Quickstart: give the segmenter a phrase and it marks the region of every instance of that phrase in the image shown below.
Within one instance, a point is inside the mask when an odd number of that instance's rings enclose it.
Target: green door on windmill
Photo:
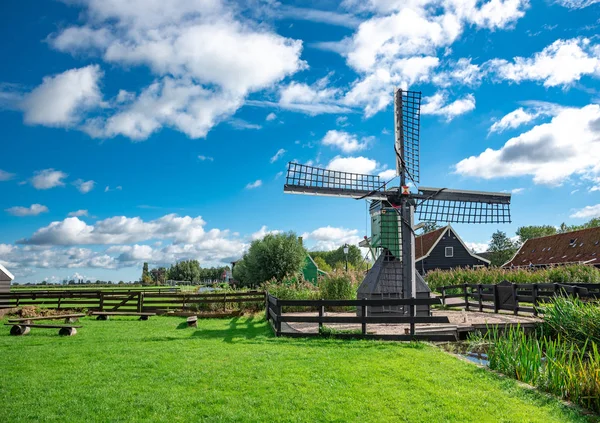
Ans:
[[[393,207],[382,207],[381,202],[377,202],[380,203],[371,205],[371,233],[372,231],[371,244],[373,248],[387,248],[396,258],[400,258],[401,251],[399,229],[399,214]]]

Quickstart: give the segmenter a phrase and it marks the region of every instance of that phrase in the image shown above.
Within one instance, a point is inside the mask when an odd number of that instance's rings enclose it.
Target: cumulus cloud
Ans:
[[[575,218],[591,218],[600,217],[600,204],[597,204],[593,206],[586,206],[583,208],[573,213],[570,217]]]
[[[276,119],[277,115],[274,113],[272,112],[268,114],[265,119],[267,121],[272,121]]]
[[[251,234],[250,239],[253,241],[263,239],[266,235],[271,234],[277,234],[283,232],[279,230],[268,230],[266,225],[263,225],[258,231]]]
[[[85,181],[81,179],[77,179],[73,184],[81,193],[85,194],[91,191],[94,187],[96,183],[93,180]]]
[[[214,158],[210,156],[200,155],[198,155],[198,159],[202,161],[214,161]]]
[[[478,177],[486,179],[502,177],[531,175],[536,184],[561,185],[573,176],[591,179],[600,175],[600,105],[591,104],[581,108],[564,108],[548,123],[541,124],[522,134],[507,141],[504,146],[497,150],[489,148],[477,156],[472,156],[463,160],[456,164],[456,172],[461,175]]]
[[[516,57],[511,61],[497,59],[490,61],[488,65],[498,78],[518,83],[524,81],[540,81],[545,87],[568,86],[578,81],[585,75],[600,75],[600,49],[587,38],[580,37],[566,40],[559,39],[554,42],[529,58]]]
[[[556,3],[564,7],[566,7],[572,9],[579,9],[587,7],[600,2],[600,0],[555,0],[555,4]]]
[[[375,160],[360,156],[358,157],[346,157],[336,156],[331,160],[327,166],[327,169],[344,172],[364,174],[371,174],[378,168],[378,164]]]
[[[511,112],[492,124],[489,131],[491,133],[499,133],[509,129],[514,129],[533,121],[541,117],[548,116],[555,116],[562,108],[561,106],[551,103],[535,101],[524,102],[528,106],[525,108],[521,107]]]
[[[327,226],[316,229],[311,232],[307,232],[302,234],[304,240],[314,241],[314,246],[311,250],[324,250],[331,251],[345,244],[356,245],[361,241],[361,237],[358,236],[358,230],[354,229],[348,229],[341,227],[335,227]]]
[[[30,93],[26,95],[21,104],[24,114],[25,124],[39,124],[49,126],[70,126],[78,122],[81,118],[83,113],[100,105],[102,101],[102,96],[98,85],[103,73],[98,65],[90,65],[85,67],[66,71],[57,75],[44,77],[43,82]]]
[[[466,246],[472,251],[476,253],[486,252],[488,250],[489,246],[489,242],[485,243],[469,242],[465,242]]]
[[[280,88],[278,106],[284,109],[301,112],[311,115],[315,115],[327,113],[346,113],[352,110],[342,104],[341,97],[341,90],[337,88],[333,88],[329,87],[329,81],[331,73],[311,85],[294,81]]]
[[[36,216],[42,213],[48,212],[48,208],[46,206],[39,204],[33,204],[28,207],[17,206],[5,209],[6,212],[12,215],[21,217],[26,216]]]
[[[12,173],[10,173],[1,169],[0,170],[0,182],[4,181],[8,181],[14,178],[16,175]]]
[[[323,145],[338,148],[345,153],[352,153],[357,151],[364,150],[372,139],[371,137],[367,138],[363,138],[359,141],[356,136],[347,132],[334,130],[329,130],[324,137],[321,142]]]
[[[63,186],[66,184],[62,181],[68,176],[66,173],[51,168],[43,170],[39,171],[36,171],[31,179],[31,183],[36,189],[41,190],[50,189],[59,186]]]
[[[275,155],[270,158],[270,163],[274,163],[282,157],[286,152],[286,150],[282,148],[278,150]]]
[[[469,94],[462,98],[449,103],[447,93],[439,92],[432,96],[423,98],[423,104],[421,108],[421,113],[425,115],[436,115],[445,117],[446,121],[450,121],[460,115],[471,111],[475,109],[475,98],[473,94]]]
[[[386,181],[386,182],[396,177],[397,175],[396,170],[394,169],[388,169],[379,173],[378,175],[381,179],[382,181]]]
[[[254,189],[259,187],[262,186],[262,180],[259,179],[251,183],[249,183],[246,185],[246,189]]]
[[[84,24],[65,28],[50,37],[50,43],[58,50],[75,54],[84,51],[99,55],[104,61],[121,66],[147,66],[156,76],[156,80],[138,94],[119,95],[112,105],[116,110],[103,116],[90,119],[83,127],[93,137],[111,137],[122,135],[135,140],[142,140],[166,126],[180,131],[193,138],[203,138],[213,126],[230,117],[242,106],[248,94],[270,87],[308,65],[300,59],[302,41],[283,37],[237,13],[236,8],[220,1],[178,0],[167,2],[155,0],[136,0],[132,2],[90,0],[85,3]]]
[[[76,211],[70,212],[68,214],[69,217],[76,217],[89,216],[88,210],[82,209]]]

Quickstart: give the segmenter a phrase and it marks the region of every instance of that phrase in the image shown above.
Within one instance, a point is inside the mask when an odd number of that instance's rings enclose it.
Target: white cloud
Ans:
[[[278,234],[282,232],[283,231],[277,230],[268,230],[266,225],[263,225],[258,231],[251,234],[250,239],[253,241],[263,239],[266,235],[271,234]]]
[[[311,232],[307,232],[302,235],[303,240],[314,241],[315,244],[312,250],[325,250],[330,251],[335,249],[344,244],[357,245],[361,241],[361,237],[358,236],[358,230],[354,229],[348,229],[341,227],[334,227],[328,226],[316,229]]]
[[[355,135],[343,131],[329,130],[321,141],[323,145],[327,146],[336,147],[345,153],[351,153],[362,150],[366,148],[371,138],[363,138],[360,142]]]
[[[282,148],[280,148],[276,153],[275,155],[270,158],[270,163],[273,163],[280,159],[286,152],[286,150]]]
[[[198,154],[198,159],[202,161],[214,161],[214,158],[209,156],[199,155]]]
[[[345,127],[349,125],[347,116],[340,116],[336,118],[336,125],[338,126]]]
[[[573,9],[579,9],[587,7],[600,2],[600,0],[555,0],[555,4],[556,3],[564,7],[565,7]]]
[[[259,187],[262,186],[262,180],[259,179],[251,183],[249,183],[246,185],[246,189],[254,189]]]
[[[63,181],[68,175],[65,173],[51,168],[43,170],[39,171],[36,171],[31,179],[31,182],[35,189],[43,190],[66,185]]]
[[[360,19],[352,14],[346,13],[341,13],[330,11],[295,7],[286,5],[282,5],[278,8],[274,9],[273,14],[279,18],[292,18],[296,20],[304,20],[352,28],[358,27]]]
[[[525,190],[525,188],[515,188],[510,191],[510,193],[515,195],[522,194]]]
[[[26,216],[36,216],[42,213],[48,212],[48,208],[46,206],[39,204],[33,204],[29,207],[18,206],[5,209],[5,211],[12,215],[21,217]]]
[[[25,96],[20,106],[24,111],[24,119],[26,124],[39,124],[49,126],[70,126],[78,122],[84,112],[100,105],[102,101],[102,97],[98,84],[103,74],[98,65],[91,65],[82,68],[69,70],[57,75],[45,77],[41,85]]]
[[[396,170],[394,169],[388,169],[379,173],[378,175],[381,179],[381,180],[386,182],[396,177],[397,175]]]
[[[1,169],[0,170],[0,182],[3,181],[8,181],[14,178],[16,175],[12,173],[10,173]]]
[[[496,59],[489,62],[489,67],[494,71],[498,78],[515,82],[530,81],[541,81],[545,87],[562,86],[568,86],[578,81],[585,75],[600,75],[600,49],[591,43],[590,39],[580,37],[566,40],[557,40],[539,52],[534,54],[532,58],[515,57],[512,62],[502,59]]]
[[[276,119],[277,115],[274,113],[272,112],[268,114],[265,119],[267,121],[272,121]]]
[[[456,164],[456,172],[462,175],[488,179],[502,177],[532,175],[536,184],[561,185],[573,176],[591,179],[600,175],[600,105],[591,104],[581,108],[564,108],[548,123],[541,124],[522,134],[507,141],[505,145],[497,150],[489,148],[479,155],[467,158]]]
[[[326,76],[316,81],[314,84],[310,85],[293,81],[287,85],[280,88],[278,106],[284,109],[301,112],[311,115],[315,115],[329,113],[348,113],[352,110],[341,104],[341,90],[328,87],[329,80],[331,73]]]
[[[593,206],[586,206],[583,208],[573,213],[570,217],[575,218],[591,218],[600,217],[600,204],[597,204]]]
[[[370,174],[375,171],[379,164],[374,160],[363,157],[346,157],[336,156],[331,160],[327,166],[327,169],[345,172],[364,174]]]
[[[117,186],[113,189],[110,188],[110,186],[106,186],[104,192],[116,191],[120,191],[122,190],[122,186]]]
[[[73,184],[81,193],[85,194],[91,191],[94,187],[96,183],[94,180],[85,181],[81,179],[77,179]]]
[[[474,251],[477,253],[485,252],[488,250],[489,246],[489,242],[485,243],[469,242],[465,242],[466,246],[470,249],[468,250]]]
[[[513,129],[533,121],[540,117],[549,116],[555,116],[563,108],[558,105],[550,103],[533,101],[535,102],[524,102],[529,106],[527,111],[522,107],[521,107],[509,113],[499,120],[493,123],[489,131],[491,133],[499,133],[509,129]]]
[[[76,211],[70,212],[68,214],[69,217],[76,217],[89,216],[88,210],[82,209]]]
[[[471,63],[471,58],[460,58],[460,59],[449,64],[449,70],[438,73],[432,77],[432,82],[437,85],[446,88],[454,84],[458,84],[473,87],[478,86],[483,78],[486,74],[486,70],[479,65]]]
[[[254,124],[238,118],[230,118],[227,122],[229,125],[238,130],[253,129],[257,130],[262,128],[262,126],[258,124]]]
[[[446,118],[446,121],[450,121],[460,115],[471,111],[475,109],[475,97],[471,93],[462,98],[449,103],[447,93],[439,92],[432,96],[423,98],[423,104],[421,108],[421,113],[425,115],[429,114],[442,116]]]

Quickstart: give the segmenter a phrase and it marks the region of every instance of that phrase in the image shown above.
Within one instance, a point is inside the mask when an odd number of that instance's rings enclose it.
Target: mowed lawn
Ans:
[[[54,330],[33,329],[28,336],[11,338],[5,325],[0,335],[0,422],[40,421],[81,422],[183,421],[190,422],[328,421],[349,422],[565,422],[589,420],[558,402],[456,358],[428,345],[318,339],[276,339],[261,316],[245,318],[200,320],[198,328],[185,328],[185,318],[154,317],[147,321],[138,321],[133,318],[114,318],[108,321],[81,320],[83,326],[75,337],[59,337]]]

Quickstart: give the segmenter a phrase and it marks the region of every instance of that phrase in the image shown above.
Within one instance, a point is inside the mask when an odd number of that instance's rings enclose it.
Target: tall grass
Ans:
[[[551,337],[560,337],[567,341],[575,344],[581,348],[585,345],[589,345],[600,344],[600,308],[597,302],[584,302],[579,299],[556,297],[553,301],[542,305],[543,315],[543,333]]]
[[[563,398],[595,411],[600,412],[600,355],[597,344],[592,341],[580,346],[560,336],[553,338],[547,335],[533,334],[526,334],[522,328],[517,327],[501,332],[492,328],[483,339],[489,342],[488,356],[490,368]]]
[[[592,266],[584,265],[570,265],[536,269],[520,269],[482,268],[470,269],[438,270],[429,271],[426,276],[426,280],[431,290],[439,290],[442,286],[446,286],[464,284],[496,284],[502,281],[506,280],[510,282],[523,284],[530,283],[564,283],[568,282],[581,283],[600,283],[600,270]]]

